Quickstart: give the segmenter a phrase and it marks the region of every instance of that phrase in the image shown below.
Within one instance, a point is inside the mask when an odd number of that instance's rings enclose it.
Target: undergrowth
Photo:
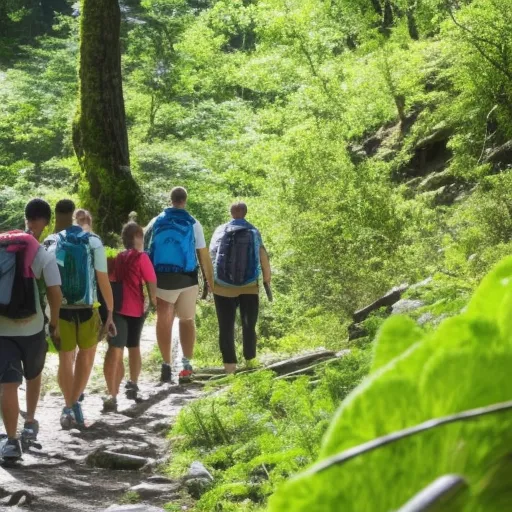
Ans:
[[[211,395],[192,404],[183,410],[170,434],[174,456],[167,471],[173,476],[180,476],[194,460],[201,460],[215,476],[215,486],[200,498],[196,510],[259,510],[278,485],[312,462],[318,453],[320,443],[338,403],[357,385],[368,372],[370,356],[368,351],[355,350],[350,354],[328,366],[312,381],[306,376],[293,381],[278,379],[269,370],[231,378],[228,389],[222,392],[212,391]]]

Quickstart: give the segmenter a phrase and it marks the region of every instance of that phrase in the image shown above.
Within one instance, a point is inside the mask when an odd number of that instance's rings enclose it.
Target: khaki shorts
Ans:
[[[196,306],[199,289],[198,284],[184,289],[170,290],[165,290],[158,288],[157,291],[157,298],[165,301],[175,306],[175,314],[179,319],[188,320],[195,319],[196,311]]]

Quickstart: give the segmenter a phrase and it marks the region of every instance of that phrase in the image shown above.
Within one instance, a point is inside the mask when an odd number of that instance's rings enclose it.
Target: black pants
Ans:
[[[224,364],[236,364],[237,360],[235,346],[235,326],[236,312],[239,305],[241,314],[243,337],[243,353],[246,360],[252,359],[256,357],[256,325],[258,317],[259,307],[259,296],[255,294],[245,294],[235,298],[230,298],[217,295],[214,295],[216,309],[219,327],[219,344],[223,359]]]

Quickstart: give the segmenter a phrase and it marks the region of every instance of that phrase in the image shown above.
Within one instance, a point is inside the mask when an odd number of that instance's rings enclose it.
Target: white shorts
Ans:
[[[197,299],[199,291],[198,284],[184,289],[170,290],[166,290],[157,288],[157,298],[158,298],[175,306],[175,315],[180,319],[189,320],[195,319]]]

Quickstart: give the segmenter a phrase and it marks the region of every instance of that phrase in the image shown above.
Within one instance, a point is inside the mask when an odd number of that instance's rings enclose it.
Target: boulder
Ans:
[[[392,315],[403,314],[409,313],[414,311],[424,306],[426,304],[419,300],[402,299],[395,304],[392,309]]]
[[[105,469],[124,470],[138,470],[147,464],[150,461],[146,458],[134,455],[119,453],[113,451],[105,450],[100,447],[99,449],[92,452],[87,456],[86,461],[88,465]]]
[[[183,482],[189,493],[193,498],[198,499],[210,488],[214,480],[214,478],[201,462],[195,461],[192,464],[187,475],[183,478]]]

